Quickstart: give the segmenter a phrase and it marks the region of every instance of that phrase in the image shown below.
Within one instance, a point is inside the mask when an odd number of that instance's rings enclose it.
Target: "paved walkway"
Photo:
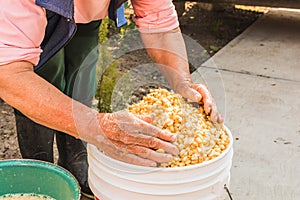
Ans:
[[[231,130],[234,137],[234,155],[231,173],[231,190],[234,200],[300,200],[300,12],[274,9],[257,21],[243,33],[227,45],[193,74],[194,79],[206,82],[214,95],[222,112],[225,113],[225,123]]]

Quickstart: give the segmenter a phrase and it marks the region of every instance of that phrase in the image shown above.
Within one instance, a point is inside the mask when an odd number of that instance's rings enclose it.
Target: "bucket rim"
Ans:
[[[136,165],[117,160],[108,156],[97,148],[97,147],[91,144],[88,144],[88,150],[91,148],[95,149],[99,154],[114,163],[118,166],[124,166],[133,170],[148,170],[154,172],[154,171],[173,172],[183,171],[190,170],[197,168],[204,167],[218,161],[219,160],[223,158],[224,158],[224,156],[228,154],[231,149],[233,149],[233,137],[231,132],[227,126],[223,125],[230,139],[229,145],[228,146],[225,151],[222,152],[219,156],[208,161],[205,161],[201,163],[188,166],[170,168],[156,167],[152,167]],[[115,169],[119,171],[121,170],[117,169]],[[100,159],[95,158],[98,160]],[[94,154],[93,157],[95,157]]]

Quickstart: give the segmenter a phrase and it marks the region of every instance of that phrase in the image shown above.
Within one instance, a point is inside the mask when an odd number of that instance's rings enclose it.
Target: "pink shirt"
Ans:
[[[16,61],[28,61],[35,65],[39,62],[39,57],[42,51],[40,45],[44,37],[45,29],[47,22],[44,9],[36,5],[33,0],[0,0],[0,65],[7,64]],[[135,22],[140,31],[148,33],[169,31],[179,26],[176,12],[171,0],[131,0],[135,14]],[[74,0],[75,6],[75,14],[74,18],[77,23],[87,23],[94,20],[101,19],[107,16],[108,12],[109,0]]]

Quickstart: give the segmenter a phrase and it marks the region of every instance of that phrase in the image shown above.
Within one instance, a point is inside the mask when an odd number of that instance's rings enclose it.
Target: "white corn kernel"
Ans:
[[[230,141],[225,129],[223,125],[215,124],[210,121],[210,116],[206,115],[202,106],[199,108],[195,108],[179,95],[161,88],[157,89],[151,89],[149,94],[143,97],[143,98],[139,103],[128,106],[128,110],[133,113],[139,115],[144,115],[155,114],[155,120],[151,123],[159,128],[168,130],[172,133],[177,135],[177,141],[173,143],[178,147],[180,152],[179,156],[174,156],[173,160],[160,166],[161,167],[181,167],[199,163],[210,160],[222,154],[222,153],[227,147]],[[162,149],[158,149],[157,152],[165,153]]]

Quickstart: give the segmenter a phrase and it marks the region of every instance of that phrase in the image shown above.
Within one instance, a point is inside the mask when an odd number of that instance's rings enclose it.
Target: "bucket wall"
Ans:
[[[230,170],[232,162],[233,152],[233,139],[230,131],[226,128],[228,134],[230,138],[230,143],[227,149],[218,157],[202,163],[185,167],[169,168],[156,168],[133,165],[110,158],[98,150],[95,146],[88,144],[89,178],[89,184],[95,196],[102,200],[122,200],[126,199],[161,200],[220,200],[224,200],[227,194],[224,188],[225,183],[228,186],[230,182]]]

